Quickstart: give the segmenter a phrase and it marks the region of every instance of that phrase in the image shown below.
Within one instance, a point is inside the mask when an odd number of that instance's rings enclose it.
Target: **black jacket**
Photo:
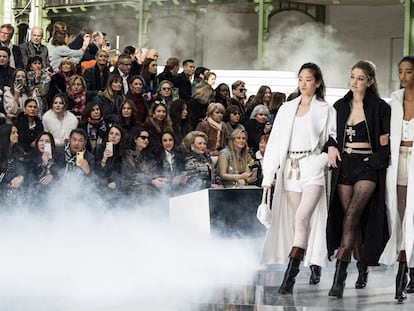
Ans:
[[[191,98],[192,94],[192,88],[191,83],[186,74],[182,72],[181,72],[174,77],[173,82],[174,86],[179,89],[179,97],[184,100],[187,101]]]
[[[362,260],[368,265],[377,265],[381,254],[389,237],[385,201],[385,192],[386,170],[388,166],[390,154],[390,144],[383,146],[380,145],[380,135],[390,133],[390,122],[391,110],[389,105],[368,89],[363,100],[363,107],[369,131],[370,140],[373,153],[367,162],[367,166],[376,170],[378,174],[378,180],[375,191],[363,212],[360,223],[363,237],[363,256]],[[338,168],[332,170],[330,205],[328,213],[327,230],[327,239],[328,255],[333,255],[335,249],[340,246],[342,234],[342,226],[344,215],[339,199],[338,194],[336,190],[341,169],[341,162],[338,162]],[[341,154],[343,154],[345,129],[346,124],[351,111],[352,92],[348,92],[344,97],[336,102],[334,106],[337,112],[337,144],[331,139],[327,144],[337,146]]]

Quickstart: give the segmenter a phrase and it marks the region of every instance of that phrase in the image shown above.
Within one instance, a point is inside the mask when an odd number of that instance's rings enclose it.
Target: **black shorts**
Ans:
[[[338,183],[338,184],[349,185],[353,185],[357,182],[363,180],[368,180],[377,183],[378,175],[376,171],[370,167],[366,161],[363,161],[363,159],[370,156],[365,154],[349,154],[344,152],[342,155],[342,161]]]

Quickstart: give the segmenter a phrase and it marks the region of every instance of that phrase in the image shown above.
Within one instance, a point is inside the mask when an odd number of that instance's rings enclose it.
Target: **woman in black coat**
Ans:
[[[337,265],[332,287],[328,295],[342,298],[347,273],[346,272],[352,253],[356,259],[359,275],[354,287],[363,289],[367,283],[367,266],[376,265],[388,239],[388,235],[385,206],[385,179],[390,153],[389,139],[390,125],[390,107],[379,97],[375,75],[375,66],[368,61],[359,61],[352,69],[349,85],[351,90],[343,98],[336,102],[334,106],[337,112],[337,141],[330,140],[327,144],[333,149],[334,156],[329,159],[332,169],[332,179],[329,211],[328,212],[327,237],[328,253],[331,257],[336,249]]]
[[[102,190],[104,194],[108,191],[113,192],[112,190],[117,190],[121,188],[122,176],[121,171],[123,158],[125,157],[126,151],[126,139],[124,130],[119,124],[113,124],[109,129],[103,143],[97,146],[95,150],[95,170],[96,174],[99,178],[99,183],[102,187]]]
[[[43,125],[41,120],[37,116],[37,104],[36,100],[32,99],[27,99],[24,104],[24,111],[19,113],[13,123],[18,130],[19,136],[19,143],[25,152],[29,152],[32,148],[32,144],[38,136],[43,130]]]

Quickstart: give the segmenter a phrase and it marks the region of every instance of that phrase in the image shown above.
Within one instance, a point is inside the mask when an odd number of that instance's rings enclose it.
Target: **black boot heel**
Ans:
[[[286,271],[285,272],[283,281],[280,287],[278,293],[284,295],[293,293],[293,288],[295,283],[295,279],[299,271],[300,260],[295,258],[291,257]]]
[[[311,275],[310,274],[309,284],[312,285],[318,284],[320,282],[321,274],[321,267],[317,265],[310,265]]]
[[[400,305],[407,297],[406,293],[407,281],[408,283],[407,274],[408,271],[407,266],[407,262],[399,262],[398,273],[397,271],[396,282],[396,291],[395,298],[398,302]]]
[[[367,266],[358,261],[357,264],[358,272],[358,276],[357,280],[355,284],[355,288],[357,289],[361,289],[366,287],[367,283],[368,271]]]
[[[337,260],[336,268],[332,287],[327,295],[332,296],[339,298],[339,299],[343,297],[343,292],[345,287],[345,283],[347,276],[347,272],[346,272],[348,264],[348,262],[340,261],[342,260]]]

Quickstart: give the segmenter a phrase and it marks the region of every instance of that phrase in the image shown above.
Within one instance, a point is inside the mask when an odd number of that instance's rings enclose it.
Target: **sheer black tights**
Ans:
[[[362,234],[360,224],[360,218],[365,206],[368,202],[374,191],[376,186],[374,182],[367,180],[361,180],[352,185],[338,185],[337,188],[338,193],[344,213],[343,226],[343,230],[341,242],[341,247],[352,251],[355,247],[361,246],[362,240]]]

